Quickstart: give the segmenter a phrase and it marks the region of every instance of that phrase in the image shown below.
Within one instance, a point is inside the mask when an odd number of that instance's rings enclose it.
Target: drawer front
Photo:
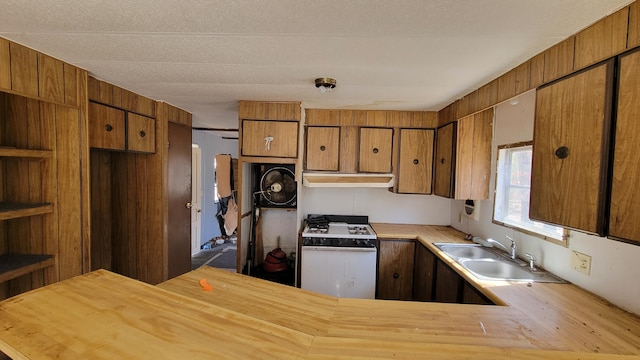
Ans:
[[[89,103],[89,143],[90,147],[106,149],[121,150],[125,150],[125,111],[99,104]]]
[[[132,113],[128,113],[127,136],[127,149],[131,151],[150,153],[155,153],[155,119]]]

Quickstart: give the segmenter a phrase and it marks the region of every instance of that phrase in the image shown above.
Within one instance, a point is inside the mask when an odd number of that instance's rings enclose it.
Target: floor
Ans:
[[[221,244],[217,244],[214,242],[207,244],[211,248],[205,248],[198,253],[192,256],[192,269],[196,269],[204,265],[219,268],[226,269],[236,272],[236,263],[237,245],[230,239]]]

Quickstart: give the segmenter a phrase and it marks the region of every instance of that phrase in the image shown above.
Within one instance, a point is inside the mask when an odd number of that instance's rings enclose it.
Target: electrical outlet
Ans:
[[[591,256],[585,254],[577,251],[571,251],[571,268],[587,275],[590,275],[591,260]]]

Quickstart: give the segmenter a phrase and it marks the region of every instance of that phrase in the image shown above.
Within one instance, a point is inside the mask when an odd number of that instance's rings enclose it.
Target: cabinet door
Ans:
[[[489,198],[489,183],[491,164],[491,147],[492,139],[493,107],[482,112],[468,116],[458,120],[455,161],[455,175],[454,198],[463,200],[470,199],[480,200]]]
[[[541,88],[537,92],[532,168],[530,210],[530,219],[537,220],[603,235],[609,149],[612,81],[613,77],[613,60],[606,62]]]
[[[307,128],[306,165],[306,170],[317,170],[338,171],[339,161],[340,127],[310,127]]]
[[[298,129],[298,122],[286,121],[242,120],[242,156],[257,156],[276,157],[297,158]]]
[[[90,147],[106,149],[125,150],[125,111],[100,104],[89,102],[89,143]]]
[[[360,128],[360,135],[359,158],[359,172],[374,173],[390,173],[392,170],[392,155],[393,129],[387,128]]]
[[[415,245],[414,241],[388,240],[379,240],[379,261],[378,278],[377,297],[381,299],[398,300],[411,300],[413,288],[413,276]]]
[[[434,130],[426,129],[402,129],[400,132],[400,155],[398,179],[398,192],[403,193],[431,194],[433,167],[433,152]]]
[[[413,286],[413,296],[414,300],[423,301],[433,301],[434,289],[436,258],[434,254],[422,244],[416,244],[415,260]]]
[[[155,119],[132,113],[127,113],[127,149],[131,151],[151,153],[155,153]]]
[[[640,190],[638,186],[640,179],[640,155],[638,155],[637,146],[640,142],[640,87],[640,52],[636,51],[620,58],[619,83],[616,128],[613,167],[609,232],[610,236],[617,238],[640,242]]]
[[[442,302],[455,303],[459,302],[459,296],[462,283],[462,278],[452,269],[442,261],[437,261],[436,270],[436,281],[434,298],[436,302]]]
[[[463,281],[461,300],[462,304],[469,304],[490,305],[494,305],[494,303],[476,289],[476,288],[466,281]]]
[[[435,158],[433,190],[434,194],[445,197],[451,197],[453,193],[453,176],[455,149],[455,143],[457,127],[456,123],[452,122],[437,129],[436,136],[436,151]]]

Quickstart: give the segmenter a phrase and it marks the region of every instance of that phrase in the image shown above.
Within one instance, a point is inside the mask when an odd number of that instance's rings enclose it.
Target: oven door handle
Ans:
[[[310,251],[333,251],[356,252],[375,252],[378,250],[374,247],[346,247],[324,246],[302,246],[300,249]]]

